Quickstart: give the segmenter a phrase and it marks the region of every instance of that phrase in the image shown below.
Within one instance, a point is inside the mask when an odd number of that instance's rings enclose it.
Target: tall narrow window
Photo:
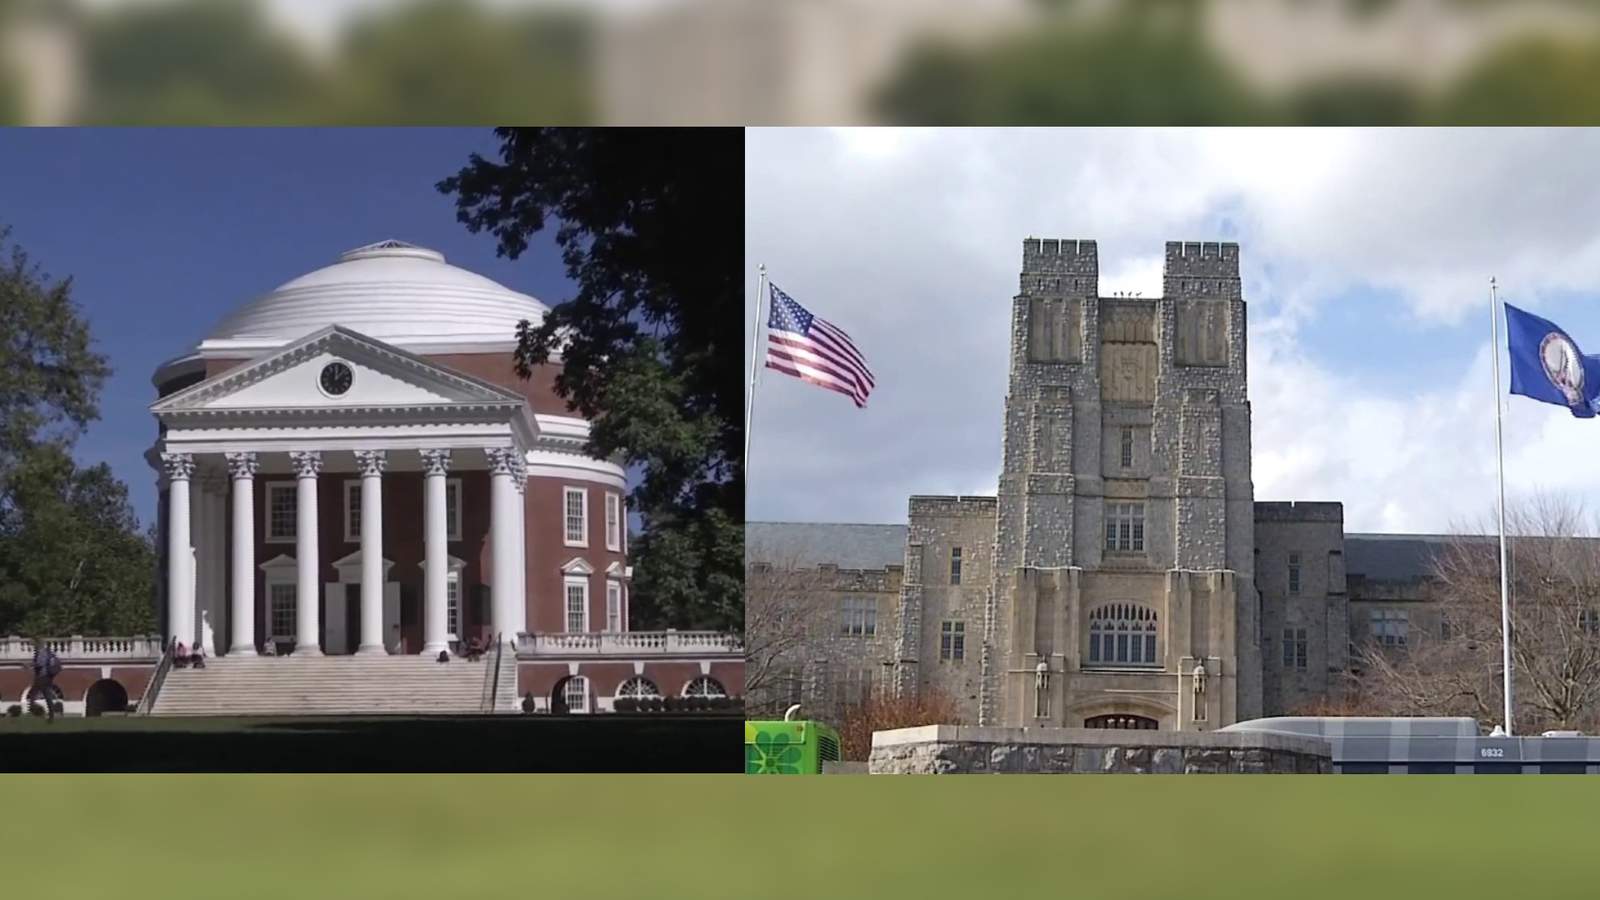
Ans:
[[[446,479],[446,507],[447,541],[462,541],[462,518],[461,485],[460,479]]]
[[[566,631],[570,633],[583,633],[587,631],[588,582],[584,576],[570,576],[565,583],[566,605]]]
[[[957,585],[961,583],[962,554],[962,548],[958,546],[951,547],[950,570],[950,584]]]
[[[1306,629],[1284,628],[1283,632],[1282,663],[1284,668],[1303,670],[1307,669],[1307,654],[1308,642]]]
[[[941,662],[961,662],[964,658],[964,622],[951,620],[941,622],[941,633],[940,658]]]
[[[266,515],[267,521],[266,542],[293,542],[297,535],[297,485],[293,482],[276,482],[266,484],[265,488],[267,503]]]
[[[357,480],[348,480],[344,482],[345,504],[345,541],[350,542],[359,542],[361,533],[361,482]]]
[[[566,546],[587,546],[587,492],[582,488],[569,487],[564,489],[564,541]]]
[[[1292,594],[1298,594],[1300,590],[1301,560],[1299,554],[1289,554],[1288,561],[1288,592]]]
[[[621,583],[612,579],[607,581],[607,620],[606,631],[614,633],[621,631]]]
[[[621,499],[619,495],[612,493],[606,493],[606,544],[608,550],[621,552]]]
[[[1144,552],[1144,503],[1106,503],[1105,508],[1106,550],[1121,552]]]
[[[460,617],[461,574],[459,569],[448,572],[446,579],[447,640],[459,640],[461,632]]]
[[[1133,427],[1121,427],[1120,432],[1120,461],[1123,468],[1131,468],[1133,464],[1133,448],[1134,442]]]
[[[268,588],[271,605],[270,633],[269,638],[277,640],[294,640],[296,636],[296,585],[292,583],[271,583]]]

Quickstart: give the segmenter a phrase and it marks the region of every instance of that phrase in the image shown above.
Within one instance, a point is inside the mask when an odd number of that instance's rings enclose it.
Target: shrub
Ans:
[[[640,701],[636,698],[632,697],[622,697],[615,700],[613,704],[613,708],[615,712],[629,713],[637,711],[639,706]]]
[[[18,704],[11,704],[7,709],[7,715],[14,718],[21,716],[22,710],[21,706]]]
[[[536,703],[532,694],[528,692],[521,701],[521,708],[524,713],[531,713],[535,711],[536,707]]]
[[[845,760],[866,761],[870,753],[873,731],[937,724],[961,724],[955,702],[946,695],[935,692],[924,692],[915,697],[900,698],[890,697],[874,697],[861,704],[846,707],[838,727],[841,743],[841,754]]]
[[[39,703],[29,703],[28,712],[30,716],[40,716],[44,715],[44,708]]]

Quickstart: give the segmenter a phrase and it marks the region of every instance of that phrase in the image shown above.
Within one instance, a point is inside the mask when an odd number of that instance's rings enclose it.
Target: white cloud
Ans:
[[[775,279],[802,303],[853,332],[879,374],[881,387],[864,414],[843,399],[778,377],[767,379],[758,413],[750,499],[751,518],[898,521],[910,493],[992,492],[998,472],[1012,295],[1024,236],[1098,239],[1103,294],[1126,290],[1158,295],[1162,241],[1224,238],[1241,242],[1249,305],[1255,485],[1260,499],[1341,499],[1350,530],[1440,531],[1488,511],[1494,499],[1494,442],[1487,335],[1477,331],[1487,312],[1487,276],[1495,274],[1519,304],[1534,307],[1600,287],[1600,133],[1564,131],[1166,130],[949,130],[841,132],[760,129],[747,132],[747,257],[771,264]],[[1600,426],[1516,397],[1506,405],[1507,491],[1562,490],[1600,498],[1600,468],[1580,465]],[[1371,328],[1401,327],[1423,348],[1443,348],[1459,366],[1380,358],[1359,337],[1330,346],[1326,316],[1354,296],[1373,310],[1387,297],[1404,315],[1373,315]],[[1563,312],[1581,324],[1590,311],[1568,305]]]

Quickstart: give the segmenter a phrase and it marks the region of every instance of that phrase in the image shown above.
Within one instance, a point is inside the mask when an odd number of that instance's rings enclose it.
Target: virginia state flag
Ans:
[[[1539,401],[1566,406],[1575,417],[1593,418],[1600,409],[1600,356],[1585,356],[1567,333],[1550,321],[1505,304],[1511,383],[1510,391]]]

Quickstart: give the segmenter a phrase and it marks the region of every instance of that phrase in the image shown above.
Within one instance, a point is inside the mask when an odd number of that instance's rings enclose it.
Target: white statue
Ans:
[[[1192,672],[1193,707],[1193,719],[1201,722],[1207,718],[1205,698],[1207,671],[1202,661],[1198,661]]]

